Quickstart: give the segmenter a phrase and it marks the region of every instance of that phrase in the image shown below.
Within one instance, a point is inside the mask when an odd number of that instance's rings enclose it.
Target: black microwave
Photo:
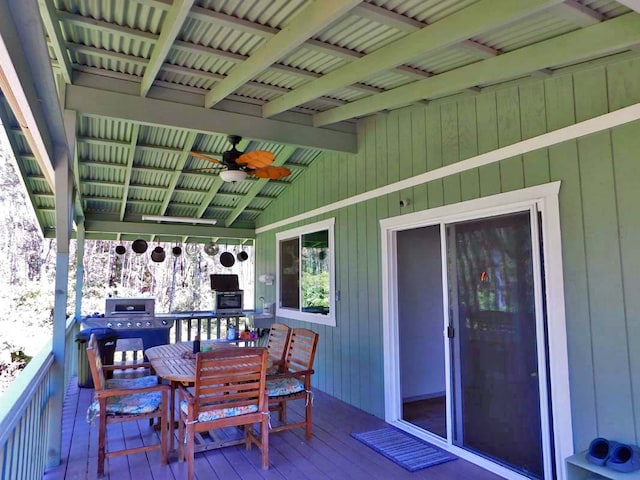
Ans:
[[[243,315],[243,292],[241,289],[236,291],[214,291],[214,309],[216,314],[221,315]]]

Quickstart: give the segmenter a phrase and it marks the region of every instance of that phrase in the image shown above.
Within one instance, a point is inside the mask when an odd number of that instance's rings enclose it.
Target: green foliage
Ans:
[[[307,307],[311,306],[320,307],[329,307],[329,297],[330,291],[329,276],[328,272],[324,271],[317,274],[302,274],[302,281],[303,306]]]

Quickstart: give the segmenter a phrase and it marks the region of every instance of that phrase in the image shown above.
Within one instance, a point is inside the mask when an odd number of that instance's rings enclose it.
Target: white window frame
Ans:
[[[321,221],[277,233],[276,238],[276,316],[291,319],[331,326],[336,326],[335,283],[335,218],[331,218],[326,220]],[[317,232],[324,230],[328,230],[329,256],[329,315],[305,312],[298,310],[281,307],[281,277],[280,273],[281,269],[280,248],[281,242],[295,238],[301,239],[303,235]]]

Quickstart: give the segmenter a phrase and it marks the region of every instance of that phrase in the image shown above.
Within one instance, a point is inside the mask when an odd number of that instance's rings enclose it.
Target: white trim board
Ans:
[[[551,389],[549,393],[553,407],[552,421],[555,450],[555,463],[559,480],[566,479],[566,468],[564,459],[574,453],[569,378],[561,239],[558,196],[560,181],[517,190],[380,220],[381,242],[381,267],[385,416],[386,421],[429,441],[435,440],[423,431],[409,428],[407,423],[402,421],[401,408],[398,326],[397,271],[397,232],[434,225],[440,225],[444,243],[444,225],[477,218],[488,217],[516,211],[523,211],[533,207],[542,213],[542,232],[543,236],[545,289],[548,323],[548,357]],[[438,443],[444,448],[508,479],[524,479],[521,475],[475,456],[452,444],[452,431],[448,429],[449,440],[441,439]],[[449,312],[446,270],[443,268],[443,312]],[[442,248],[442,265],[446,265],[446,251]],[[451,366],[446,364],[447,376],[450,376]],[[446,349],[445,362],[451,357]]]
[[[640,102],[636,104],[531,138],[430,171],[323,206],[318,208],[271,224],[256,228],[254,233],[259,234],[316,216],[405,189],[411,188],[425,183],[520,155],[612,128],[640,119]]]

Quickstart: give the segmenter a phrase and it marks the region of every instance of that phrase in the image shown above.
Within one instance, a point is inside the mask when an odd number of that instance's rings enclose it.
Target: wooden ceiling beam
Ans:
[[[223,75],[185,67],[172,65],[166,65],[162,67],[162,70],[171,72],[200,78],[206,81],[220,82],[227,78]],[[284,94],[291,92],[292,89],[287,88],[255,81],[247,81],[244,85],[273,93]],[[330,97],[321,97],[323,101],[336,106],[344,105],[347,102]],[[374,89],[376,94],[383,90],[378,89]],[[368,94],[372,94],[373,92],[369,90]]]
[[[167,14],[162,26],[161,33],[153,49],[153,52],[145,71],[141,84],[140,96],[146,96],[163,64],[167,55],[168,54],[186,19],[195,0],[175,0]]]
[[[72,73],[71,63],[65,45],[64,37],[61,30],[60,23],[54,3],[46,0],[38,0],[42,19],[56,57],[59,63],[59,69],[66,83],[71,83],[71,71]]]
[[[354,154],[357,150],[357,141],[355,133],[350,133],[329,129],[318,128],[276,119],[265,119],[235,112],[210,109],[147,97],[141,97],[122,93],[75,85],[66,85],[65,107],[85,115],[100,116],[167,128],[177,128],[205,133],[224,134],[235,134],[248,138],[258,138],[262,140],[321,149],[341,151]]]
[[[87,55],[110,59],[116,61],[120,61],[147,68],[149,61],[147,59],[99,48],[70,42],[66,42],[66,46],[68,50]]]
[[[58,11],[59,18],[71,24],[92,29],[111,32],[129,39],[154,43],[158,41],[158,35],[98,20],[67,12]],[[180,40],[175,40],[171,48],[218,58],[237,64],[246,60],[249,56],[210,47],[194,44]],[[121,54],[98,48],[68,42],[64,44],[66,48],[85,54],[103,55],[109,58],[122,59]],[[302,78],[311,79],[318,78],[321,74],[274,62],[267,70],[272,71],[279,71]],[[365,94],[379,93],[382,89],[360,83],[347,87]],[[361,54],[344,48],[331,46],[331,52],[335,54],[337,50],[341,57],[347,56],[351,60],[355,58],[360,58]],[[413,78],[425,78],[425,72],[413,70],[408,67],[403,73]],[[234,18],[233,22],[226,22],[232,24],[239,19],[222,14],[217,14],[212,17],[205,15],[203,16],[209,20],[219,23],[218,19]],[[127,60],[146,67],[150,60],[133,56],[128,56]],[[269,39],[279,30],[264,26],[265,30],[260,29],[261,34],[267,34]],[[215,76],[218,80],[225,77],[217,73],[196,71]],[[161,70],[171,71],[172,65],[164,63]],[[192,12],[204,10],[210,12],[200,7],[193,7]],[[249,21],[250,25],[257,25]],[[76,64],[70,68],[77,68]],[[61,64],[58,68],[64,68]]]
[[[281,30],[221,13],[195,6],[192,10],[192,16],[197,16],[202,20],[222,26],[234,30],[239,30],[254,35],[262,37],[268,40],[277,34]],[[311,38],[302,44],[303,48],[320,53],[349,61],[360,58],[365,55],[359,52]],[[424,72],[407,66],[398,66],[395,71],[411,79],[421,79],[428,75],[428,72]]]
[[[184,235],[185,230],[184,225],[151,222],[111,221],[99,220],[95,220],[90,216],[85,219],[85,228],[86,232],[110,233],[117,232],[124,234],[151,235],[166,235],[180,237]],[[190,225],[188,229],[190,237],[206,237],[210,238],[214,236],[222,238],[246,238],[251,239],[255,238],[255,233],[253,229],[231,228],[227,228],[214,226]]]
[[[204,104],[205,108],[210,108],[266,69],[278,60],[288,54],[314,35],[328,26],[358,4],[362,0],[314,0],[296,15],[305,21],[295,21],[291,23],[255,50],[248,59],[232,69],[227,77],[206,94]]]
[[[131,182],[132,171],[135,157],[135,149],[138,139],[140,124],[133,124],[132,127],[129,145],[129,150],[127,156],[126,168],[123,192],[122,195],[119,217],[121,222],[123,220],[126,212],[127,201]]]
[[[348,118],[359,117],[383,110],[397,108],[420,100],[447,95],[469,87],[494,83],[529,74],[534,71],[578,62],[620,51],[640,42],[640,16],[632,13],[556,37],[492,58],[478,62],[364,99],[355,101],[343,106],[319,113],[314,116],[314,125],[326,125]]]
[[[156,215],[164,215],[169,207],[170,202],[183,169],[187,161],[190,156],[190,152],[193,148],[198,136],[198,134],[194,132],[187,133],[180,157],[176,160],[175,171],[170,176],[169,186],[167,187],[165,197]]]
[[[559,3],[560,0],[533,0],[526,2],[514,2],[510,0],[482,0],[437,22],[422,28],[365,56],[331,72],[267,103],[263,108],[263,117],[270,117],[316,98],[394,67],[430,52],[438,51],[464,41],[479,34],[521,19],[527,15]]]
[[[594,10],[583,5],[575,0],[565,0],[564,2],[554,7],[553,12],[556,16],[564,19],[573,24],[581,27],[585,27],[599,23],[607,19],[605,16]]]
[[[616,0],[620,3],[624,5],[637,13],[640,13],[640,0]]]
[[[401,14],[376,5],[372,3],[363,3],[354,8],[354,13],[362,17],[386,26],[389,26],[406,33],[412,33],[427,26],[428,24]],[[495,49],[484,45],[472,40],[465,40],[455,47],[471,51],[478,56],[482,58],[487,58],[495,56],[502,53]]]
[[[129,40],[146,41],[153,45],[158,39],[160,35],[135,29],[126,26],[95,19],[93,18],[65,11],[58,11],[57,14],[59,20],[69,24],[98,31],[106,31],[116,33]]]

